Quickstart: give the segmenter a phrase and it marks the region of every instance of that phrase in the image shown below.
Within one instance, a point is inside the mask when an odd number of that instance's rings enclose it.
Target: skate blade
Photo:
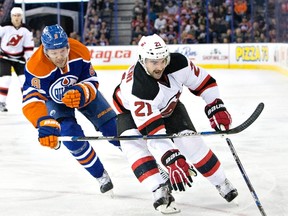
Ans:
[[[231,202],[233,204],[237,206],[238,208],[239,206],[239,200],[236,198],[238,197],[234,198]]]
[[[165,205],[167,204],[161,205],[156,209],[159,211],[163,214],[167,215],[172,214],[180,213],[181,211],[180,209],[176,207],[172,202],[169,206]]]
[[[104,193],[107,197],[108,196],[113,199],[114,197],[114,193],[112,189]]]

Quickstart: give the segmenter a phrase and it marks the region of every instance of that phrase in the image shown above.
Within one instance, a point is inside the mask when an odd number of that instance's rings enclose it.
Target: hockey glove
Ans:
[[[179,190],[180,191],[185,191],[185,187],[187,184],[190,188],[192,186],[192,182],[193,182],[190,171],[190,167],[191,167],[186,161],[185,157],[183,155],[182,156],[178,150],[174,149],[175,150],[170,150],[168,151],[162,156],[161,161],[164,166],[168,169],[169,177],[172,187],[175,191]]]
[[[37,128],[38,126],[38,139],[41,145],[49,147],[53,149],[57,149],[60,147],[58,141],[58,136],[60,136],[60,129],[61,131],[60,125],[53,117],[49,116],[45,116],[38,119]]]
[[[219,131],[221,130],[221,126],[222,124],[225,128],[225,130],[228,130],[230,126],[232,121],[231,117],[229,113],[226,109],[222,100],[220,99],[216,99],[211,103],[205,106],[205,112],[207,116],[209,119],[211,127],[217,131]]]
[[[91,98],[91,95],[90,90],[88,85],[83,83],[79,83],[72,86],[71,86],[65,89],[64,96],[63,95],[62,101],[67,107],[74,108],[80,108],[87,105],[92,100],[95,98],[95,94]]]

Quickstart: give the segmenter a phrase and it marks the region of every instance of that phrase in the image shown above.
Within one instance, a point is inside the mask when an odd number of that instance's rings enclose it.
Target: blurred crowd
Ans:
[[[134,6],[132,10],[131,33],[131,39],[130,44],[135,45],[143,35],[149,35],[155,33],[159,34],[163,38],[167,44],[185,44],[208,43],[235,43],[288,42],[288,0],[210,0],[208,1],[198,0],[135,0]],[[114,0],[90,0],[88,6],[85,18],[85,26],[83,34],[76,32],[71,32],[69,36],[78,40],[88,46],[105,46],[111,44],[111,27],[113,18]],[[42,29],[33,29],[35,46],[39,46]],[[0,0],[0,18],[3,11],[3,0]],[[205,2],[209,2],[208,6]]]
[[[86,24],[84,35],[84,41],[83,43],[88,46],[93,46],[98,45],[103,46],[108,45],[110,44],[111,30],[112,14],[114,7],[114,1],[112,0],[94,0],[90,6],[87,11],[87,15]]]
[[[142,35],[147,35],[153,33],[157,33],[169,44],[222,43],[243,43],[254,42],[258,43],[265,42],[276,42],[276,22],[278,21],[275,16],[275,5],[281,5],[279,16],[288,21],[288,0],[268,0],[268,5],[265,5],[266,1],[260,0],[253,0],[254,4],[250,5],[251,1],[241,0],[210,0],[208,5],[203,0],[186,0],[182,1],[170,0],[136,0],[133,12],[133,19],[131,24],[132,30],[131,35],[131,44],[137,44]],[[287,31],[281,35],[280,41],[287,41]],[[288,30],[287,22],[280,21],[284,28],[280,28]]]
[[[110,24],[111,26],[112,13],[114,5],[113,0],[93,0],[87,9],[87,12],[85,18],[85,29],[83,35],[77,32],[73,32],[69,33],[69,37],[73,38],[79,41],[88,46],[105,46],[110,44],[111,31]],[[32,29],[34,37],[35,46],[39,46],[41,42],[41,35],[42,29],[36,30]]]
[[[3,2],[1,0],[0,2],[0,16],[1,18],[4,14]]]

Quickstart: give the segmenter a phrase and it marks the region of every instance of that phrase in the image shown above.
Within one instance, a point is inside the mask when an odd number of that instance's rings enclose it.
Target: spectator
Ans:
[[[85,37],[89,37],[91,39],[93,38],[91,37],[96,38],[97,34],[98,34],[98,30],[97,30],[95,25],[91,23],[87,33],[86,32]]]
[[[133,14],[134,16],[141,15],[142,17],[143,11],[143,5],[137,0],[135,2],[135,4],[133,8]]]
[[[234,9],[235,15],[234,17],[235,19],[238,23],[241,22],[241,18],[246,15],[247,9],[248,9],[246,0],[235,0],[234,5]]]
[[[149,16],[150,21],[154,22],[153,23],[154,26],[154,23],[157,18],[157,13],[155,12],[153,7],[150,7]]]
[[[97,45],[104,46],[105,46],[109,45],[109,41],[106,37],[105,33],[101,33],[100,37],[97,43]]]
[[[227,6],[225,16],[225,21],[229,24],[231,24],[232,20],[232,17],[233,11],[231,6]]]
[[[189,19],[188,22],[189,23],[185,25],[184,31],[188,32],[191,31],[197,31],[198,29],[198,27],[195,23],[194,19]]]
[[[246,15],[247,9],[248,9],[246,0],[236,0],[234,4],[234,10],[237,15],[240,16]]]
[[[251,29],[251,24],[248,20],[246,16],[243,16],[242,19],[242,21],[238,26],[244,34],[247,32],[249,32]]]
[[[229,43],[230,42],[228,37],[224,37],[222,43]]]
[[[177,33],[174,29],[174,26],[173,25],[169,25],[168,28],[168,30],[166,34],[168,39],[168,44],[177,44]]]
[[[4,16],[4,12],[2,4],[0,4],[0,18]]]
[[[174,15],[178,13],[178,6],[171,0],[169,0],[167,6],[165,6],[165,8],[167,11],[169,15]]]
[[[132,38],[131,43],[130,41],[130,45],[137,45],[137,39],[136,38]]]
[[[69,37],[79,41],[81,41],[81,38],[79,34],[76,33],[78,32],[71,32],[69,36]]]
[[[155,0],[155,2],[153,8],[154,12],[157,14],[163,12],[165,5],[164,7],[164,3],[163,0]]]
[[[200,23],[199,30],[197,35],[197,39],[199,43],[206,43],[207,41],[207,35],[205,25],[201,24]]]
[[[96,14],[94,15],[90,18],[89,23],[90,25],[94,25],[94,26],[96,30],[97,33],[99,31],[101,27],[102,19]]]
[[[230,41],[228,42],[232,42],[233,37],[232,39],[233,36],[232,31],[229,27],[226,32],[225,37],[228,37],[226,38]]]
[[[160,32],[161,27],[166,27],[167,21],[163,16],[163,13],[159,13],[158,17],[155,21],[154,24],[154,28],[156,32]]]
[[[36,31],[34,30],[33,38],[35,46],[35,47],[39,47],[41,44],[41,30],[37,29]]]
[[[114,7],[114,3],[113,2],[115,1],[111,0],[103,0],[99,3],[100,5],[99,4],[100,8],[100,11],[105,11],[112,12]]]
[[[134,17],[134,20],[133,18],[131,23],[132,31],[134,31],[137,25],[138,26],[142,26],[144,23],[142,16],[143,15],[136,15],[138,16]]]
[[[141,25],[138,25],[136,26],[134,31],[132,31],[132,38],[137,38],[140,34],[143,35],[143,32],[140,26]]]
[[[90,35],[89,35],[85,37],[84,44],[86,46],[96,46],[97,45],[97,41],[96,38]]]
[[[168,43],[167,30],[166,26],[162,26],[160,29],[159,36],[166,42],[164,43]]]
[[[244,35],[240,28],[236,28],[235,33],[234,39],[235,38],[236,39],[236,43],[240,43],[244,42]]]
[[[197,44],[198,42],[196,38],[195,37],[195,33],[189,32],[185,35],[183,42],[185,44]]]
[[[98,40],[101,36],[101,34],[105,34],[105,36],[109,41],[110,37],[110,29],[107,25],[107,22],[106,21],[102,21],[101,24],[99,31],[96,37]]]

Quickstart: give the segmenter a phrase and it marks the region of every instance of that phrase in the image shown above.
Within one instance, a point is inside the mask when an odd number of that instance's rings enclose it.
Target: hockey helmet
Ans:
[[[23,16],[23,10],[19,7],[13,7],[10,13],[12,17],[12,15],[21,14],[19,15]]]
[[[163,39],[159,36],[155,34],[147,36],[142,36],[138,44],[138,49],[139,59],[142,64],[145,64],[145,59],[160,59],[167,58],[167,65],[169,64],[170,58],[170,54],[167,46]]]
[[[43,45],[45,50],[49,50],[58,49],[66,47],[68,47],[68,37],[66,33],[62,27],[60,25],[56,24],[55,25],[47,26],[44,28],[41,36],[41,41]]]

